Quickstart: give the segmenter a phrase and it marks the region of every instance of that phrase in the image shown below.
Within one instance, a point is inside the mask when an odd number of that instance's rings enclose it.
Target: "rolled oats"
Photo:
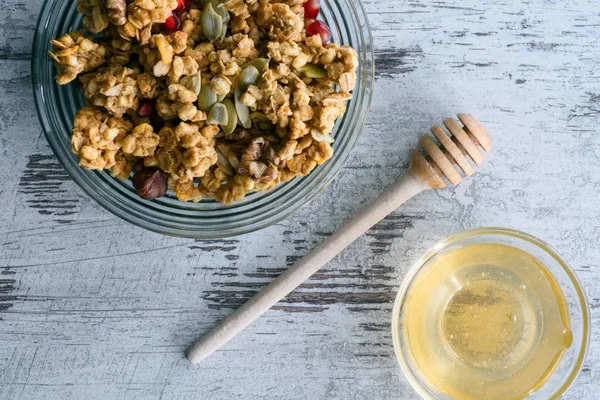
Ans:
[[[113,115],[120,118],[130,109],[137,110],[138,104],[138,86],[137,81],[138,71],[118,64],[114,64],[105,68],[101,68],[95,72],[91,72],[81,77],[81,81],[84,91],[84,95],[93,105],[103,107]]]
[[[172,15],[173,10],[178,6],[177,0],[133,0],[126,8],[127,21],[119,27],[119,32],[123,37],[131,40],[134,39],[143,44],[147,43],[152,31],[152,24],[163,24],[168,17]]]
[[[247,194],[254,191],[255,184],[255,180],[251,177],[247,175],[242,175],[238,174],[229,179],[226,184],[222,185],[214,194],[215,198],[222,203],[227,205],[233,202],[242,200]]]
[[[93,169],[98,170],[110,168],[116,164],[116,157],[117,153],[122,147],[123,140],[132,128],[132,124],[128,121],[120,118],[116,118],[104,112],[99,108],[93,107],[86,107],[79,110],[74,119],[74,125],[71,140],[71,147],[73,152],[79,156],[79,165],[87,169]]]
[[[115,163],[110,169],[110,174],[115,177],[124,180],[129,178],[133,167],[138,158],[134,156],[127,154],[123,153],[123,151],[118,151],[115,157]]]
[[[217,159],[217,154],[214,147],[215,143],[214,137],[218,133],[218,128],[207,126],[201,129],[198,125],[181,122],[178,126],[174,128],[164,127],[159,133],[160,147],[156,154],[156,165],[164,171],[171,174],[174,179],[182,182],[196,178],[201,178],[210,167],[216,163]]]
[[[226,204],[243,199],[248,193],[265,191],[299,176],[306,175],[333,155],[331,132],[337,119],[343,115],[356,83],[357,54],[352,48],[332,43],[324,44],[319,35],[309,36],[305,30],[303,0],[243,0],[188,2],[185,10],[178,10],[178,0],[78,0],[78,9],[85,14],[84,25],[93,33],[103,32],[104,37],[96,41],[74,32],[55,40],[50,55],[55,59],[59,72],[56,78],[59,84],[69,83],[79,75],[85,95],[92,107],[81,108],[75,117],[72,139],[72,151],[78,155],[80,166],[89,169],[110,169],[111,175],[127,180],[137,159],[143,159],[143,166],[159,168],[168,176],[167,186],[182,201],[200,201],[206,195]]]
[[[67,34],[51,42],[54,48],[48,53],[55,61],[58,71],[56,78],[58,84],[63,85],[72,81],[81,73],[96,69],[104,63],[106,58],[106,49],[103,45],[96,43],[90,38],[85,37],[81,31],[75,31]]]
[[[109,56],[107,60],[109,64],[115,64],[128,65],[131,61],[131,55],[137,53],[138,49],[137,44],[124,39],[112,32],[107,32],[105,35],[105,39],[107,39],[106,46]]]
[[[132,155],[138,157],[143,157],[153,155],[159,143],[159,136],[153,132],[153,126],[147,123],[143,123],[133,128],[129,135],[126,136],[123,141],[122,148],[123,153],[127,155]]]
[[[212,78],[210,85],[212,90],[218,95],[228,95],[231,89],[231,82],[227,77],[221,76],[216,76]]]
[[[126,15],[126,0],[106,0],[105,2],[107,10],[108,18],[111,23],[116,26],[120,26],[125,24],[127,20]]]
[[[206,188],[209,193],[216,192],[219,188],[228,177],[229,173],[228,175],[221,167],[217,166],[215,167],[211,167],[200,180],[202,185]]]
[[[152,99],[158,97],[161,88],[158,79],[148,72],[145,72],[137,76],[137,82],[140,95],[145,98]]]
[[[101,32],[109,26],[109,20],[105,0],[77,0],[77,9],[79,12],[84,14],[83,25],[87,30],[93,33],[97,33]]]

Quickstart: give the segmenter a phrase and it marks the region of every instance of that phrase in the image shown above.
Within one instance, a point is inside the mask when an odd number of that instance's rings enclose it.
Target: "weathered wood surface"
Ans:
[[[598,194],[600,190],[600,54],[598,47],[600,16],[595,0],[474,1],[366,1],[373,30],[377,63],[376,95],[367,127],[354,155],[330,187],[296,215],[266,230],[232,239],[205,241],[171,238],[147,232],[119,220],[91,201],[68,177],[51,152],[37,122],[30,82],[30,47],[41,0],[0,0],[0,177],[0,398],[5,399],[357,399],[416,398],[399,370],[392,348],[390,329],[392,301],[406,270],[427,247],[449,234],[468,227],[499,225],[525,230],[550,242],[573,264],[589,295],[594,332],[600,329],[600,227]],[[460,111],[476,114],[496,139],[491,160],[477,176],[452,190],[424,193],[378,225],[256,323],[199,366],[189,366],[182,353],[185,347],[330,233],[386,187],[406,168],[410,149],[432,124]],[[594,333],[584,369],[566,398],[595,399],[600,389],[600,336]]]

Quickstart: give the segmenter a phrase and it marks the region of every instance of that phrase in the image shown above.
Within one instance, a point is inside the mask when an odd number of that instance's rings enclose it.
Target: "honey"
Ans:
[[[414,364],[418,365],[419,379],[427,380],[441,392],[455,399],[521,399],[538,389],[547,381],[572,341],[567,305],[558,283],[543,264],[525,251],[504,244],[472,244],[462,247],[450,248],[433,258],[415,278],[410,287],[401,314],[401,334]]]

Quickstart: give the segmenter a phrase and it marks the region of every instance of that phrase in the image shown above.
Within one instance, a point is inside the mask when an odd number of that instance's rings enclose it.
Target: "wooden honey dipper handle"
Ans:
[[[419,150],[413,151],[410,168],[393,184],[372,203],[347,222],[337,231],[274,280],[209,332],[187,349],[186,356],[191,363],[197,364],[228,341],[301,284],[369,229],[412,197],[424,190],[447,187],[444,178],[453,184],[462,181],[462,175],[470,175],[475,171],[467,156],[478,166],[483,162],[483,155],[480,151],[479,146],[487,153],[491,148],[491,140],[481,125],[469,114],[459,114],[458,117],[465,126],[461,127],[452,117],[443,123],[452,134],[452,138],[436,125],[431,131],[440,142],[441,148],[428,136],[422,137],[420,143],[428,156],[424,156]]]

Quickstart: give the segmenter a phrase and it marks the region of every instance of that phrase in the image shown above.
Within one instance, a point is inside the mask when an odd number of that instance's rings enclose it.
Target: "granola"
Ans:
[[[178,6],[178,0],[134,0],[128,4],[126,9],[127,21],[119,27],[119,32],[123,38],[130,40],[136,40],[141,44],[146,44],[152,33],[153,25],[165,23],[167,19],[171,16],[173,12]]]
[[[102,45],[83,35],[82,31],[76,31],[64,35],[56,40],[52,41],[53,50],[48,53],[54,59],[58,69],[58,73],[56,79],[58,84],[63,85],[72,81],[81,73],[93,70],[105,63],[106,59],[106,48]]]
[[[306,19],[304,0],[207,0],[200,2],[181,0],[78,0],[78,10],[84,14],[84,28],[103,37],[87,37],[80,31],[70,33],[54,41],[50,54],[58,66],[57,83],[66,84],[78,78],[90,107],[81,108],[75,117],[72,138],[72,149],[85,169],[110,169],[110,174],[124,180],[136,175],[136,187],[160,195],[167,189],[155,191],[139,181],[145,176],[155,176],[160,171],[162,182],[182,201],[198,201],[210,196],[225,204],[241,200],[249,193],[269,190],[296,177],[306,175],[333,156],[332,133],[337,119],[343,115],[356,83],[357,54],[351,47],[330,43],[331,33],[325,24],[313,20],[319,10],[310,9],[310,19]]]
[[[79,110],[74,119],[74,125],[71,140],[72,152],[79,155],[79,165],[87,169],[98,170],[112,168],[117,162],[116,158],[117,152],[121,149],[124,139],[132,128],[132,123],[122,118],[116,118],[108,114],[97,107],[86,107]]]
[[[103,107],[110,113],[116,117],[121,117],[129,110],[137,110],[138,106],[138,86],[137,81],[138,71],[118,64],[114,64],[105,68],[101,68],[96,71],[83,75],[80,80],[84,90],[84,95],[93,105]]]

